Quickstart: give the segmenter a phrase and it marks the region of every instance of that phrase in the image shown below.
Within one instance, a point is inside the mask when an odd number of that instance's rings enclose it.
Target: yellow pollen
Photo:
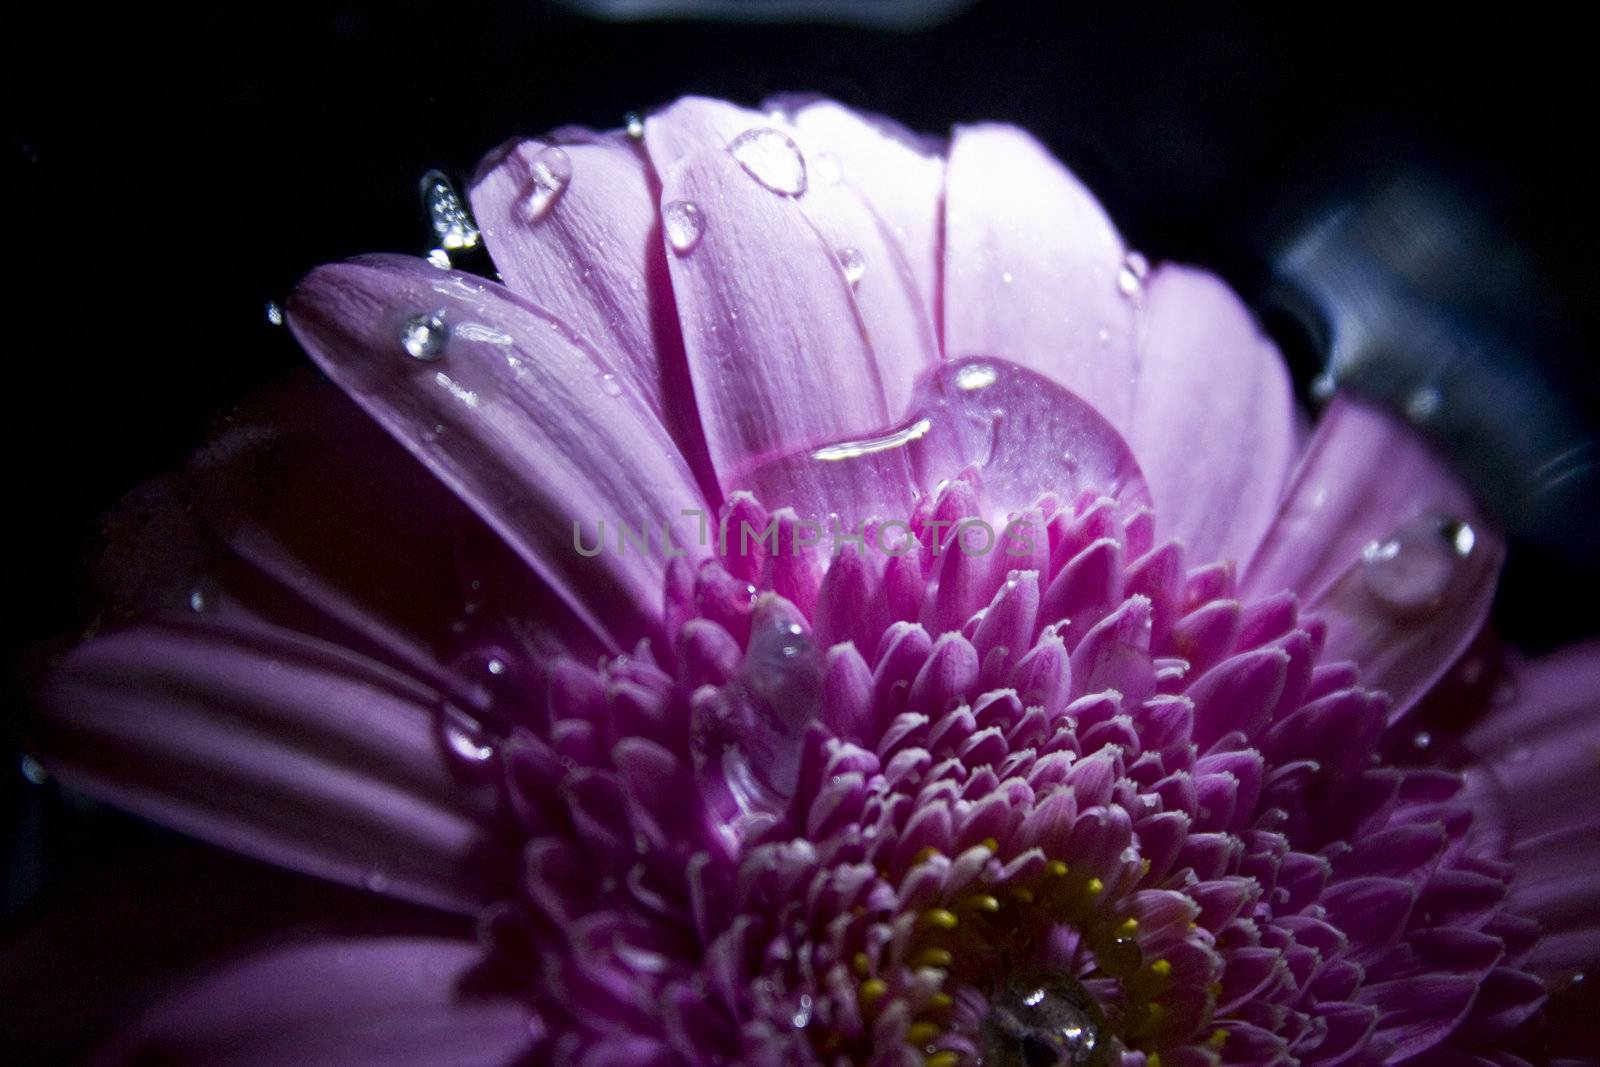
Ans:
[[[960,1060],[960,1054],[951,1050],[944,1050],[927,1057],[924,1061],[924,1067],[958,1067]]]
[[[920,850],[914,857],[912,863],[914,865],[922,863],[934,857],[942,854],[939,849],[931,845],[929,845]]]
[[[1104,889],[1104,883],[1099,877],[1091,877],[1085,885],[1085,893],[1089,896],[1095,896],[1100,894]]]
[[[1151,861],[1147,858],[1141,860],[1141,877],[1148,875],[1151,868]]]
[[[939,1037],[943,1029],[937,1024],[925,1021],[912,1024],[908,1032],[908,1039],[910,1044],[918,1046],[925,1046]]]
[[[953,961],[953,956],[947,949],[932,947],[924,950],[916,956],[913,962],[913,966],[920,967],[933,967],[944,968],[950,966]]]
[[[869,956],[864,952],[856,952],[852,960],[852,966],[856,973],[861,976],[865,976],[870,970],[871,962]]]
[[[1163,958],[1155,961],[1150,967],[1150,971],[1158,977],[1163,978],[1169,977],[1172,971],[1172,965],[1169,960]]]
[[[1122,937],[1131,937],[1137,932],[1139,925],[1137,919],[1129,917],[1117,929],[1115,936]]]
[[[953,929],[959,924],[959,920],[955,913],[947,909],[941,908],[932,908],[922,913],[921,919],[928,925],[936,928],[948,930]]]
[[[975,910],[991,913],[996,912],[1000,909],[1000,902],[994,896],[987,894],[976,894],[966,899],[965,904]]]
[[[992,853],[998,853],[998,842],[994,837],[990,836],[982,840],[980,844]]]
[[[889,990],[887,984],[882,978],[870,978],[860,984],[858,997],[863,1008],[870,1008],[885,996]]]
[[[1207,1044],[1213,1048],[1219,1050],[1224,1047],[1228,1038],[1228,1033],[1225,1029],[1219,1028],[1214,1030],[1207,1040]]]
[[[1151,1052],[1148,1056],[1146,1062],[1146,1067],[1161,1067],[1161,1061],[1158,1053]]]
[[[1025,904],[1030,904],[1034,902],[1036,898],[1032,890],[1023,886],[1015,886],[1010,891],[1011,895],[1017,900]]]
[[[949,994],[940,991],[935,993],[929,997],[928,1006],[930,1009],[942,1011],[947,1009],[954,1005],[953,997]]]
[[[1059,878],[1067,875],[1069,869],[1067,864],[1058,860],[1052,860],[1047,863],[1046,871],[1053,877]]]

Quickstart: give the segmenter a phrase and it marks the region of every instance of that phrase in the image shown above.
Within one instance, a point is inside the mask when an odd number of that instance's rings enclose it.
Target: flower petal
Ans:
[[[1012,126],[982,125],[957,129],[950,151],[947,179],[944,298],[943,303],[945,352],[949,358],[987,356],[1011,360],[1054,379],[1091,403],[1111,424],[1125,431],[1132,411],[1137,371],[1132,301],[1117,289],[1125,252],[1122,240],[1092,194],[1036,140]]]
[[[52,675],[42,696],[45,715],[38,740],[41,757],[62,780],[108,802],[230,849],[297,870],[433,906],[472,913],[497,895],[513,863],[486,831],[490,812],[451,771],[440,740],[436,693],[355,654],[285,631],[208,619],[202,623],[154,623],[109,634],[78,647]]]
[[[372,257],[317,269],[303,282],[290,303],[291,323],[301,341],[334,380],[479,514],[585,620],[617,641],[659,629],[665,557],[673,552],[704,555],[697,516],[706,509],[689,468],[646,403],[604,361],[563,330],[561,324],[498,286],[402,257]],[[439,317],[450,332],[442,348],[415,359],[401,343],[406,330],[417,315]],[[606,528],[619,538],[615,549],[587,541]],[[623,541],[623,523],[646,540],[646,549]],[[672,528],[672,549],[664,544],[663,523]]]
[[[266,949],[226,966],[157,1004],[107,1053],[109,1061],[251,1064],[314,1063],[369,1064],[411,1063],[437,1065],[499,1064],[514,1061],[530,1044],[535,1021],[523,1004],[507,998],[474,997],[462,990],[483,957],[480,947],[469,941],[413,936],[333,939],[296,943]]]
[[[1231,289],[1213,274],[1168,264],[1157,269],[1147,283],[1139,331],[1139,377],[1129,441],[1150,483],[1162,535],[1182,539],[1191,560],[1248,560],[1273,517],[1296,454],[1294,404],[1288,373],[1282,358]]]
[[[550,312],[612,361],[618,379],[627,382],[672,436],[707,485],[712,482],[687,372],[663,247],[656,183],[640,148],[622,138],[594,135],[579,143],[554,144],[529,138],[504,145],[483,162],[468,194],[488,248],[508,288]],[[549,209],[533,219],[527,205],[546,152],[565,153],[572,178]]]
[[[1441,456],[1416,432],[1374,406],[1342,395],[1329,406],[1259,549],[1240,579],[1245,596],[1267,596],[1288,590],[1299,595],[1307,614],[1319,616],[1329,625],[1322,660],[1358,662],[1363,684],[1389,693],[1392,719],[1400,718],[1460,655],[1486,618],[1503,554],[1503,542]]]

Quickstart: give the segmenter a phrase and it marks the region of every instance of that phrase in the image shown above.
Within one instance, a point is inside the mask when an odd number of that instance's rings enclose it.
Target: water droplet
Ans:
[[[853,287],[858,284],[864,275],[866,267],[865,259],[859,251],[852,247],[846,247],[838,250],[836,254],[845,278]]]
[[[1432,735],[1427,731],[1419,731],[1412,737],[1412,743],[1414,747],[1420,750],[1425,750],[1431,746],[1432,742]]]
[[[457,191],[449,180],[440,170],[430,170],[420,180],[420,195],[439,249],[446,252],[469,250],[477,247],[480,241],[480,234]]]
[[[1002,284],[1009,286],[1014,283],[1014,275],[1009,271],[1003,271],[1001,276]]]
[[[1078,982],[1063,974],[1048,974],[1012,984],[993,999],[981,1026],[982,1063],[987,1067],[1099,1067],[1113,1060],[1112,1041],[1102,1039],[1104,1023],[1094,999]]]
[[[188,600],[188,604],[191,611],[197,614],[205,613],[210,606],[208,599],[204,591],[198,588],[191,591]]]
[[[535,222],[545,217],[555,205],[571,181],[573,170],[570,156],[561,148],[552,146],[542,150],[533,161],[531,187],[524,201],[524,214],[528,221]]]
[[[683,255],[693,250],[701,238],[704,224],[701,211],[694,202],[686,200],[676,200],[667,204],[663,210],[664,229],[668,242],[676,253]]]
[[[448,253],[443,248],[435,248],[428,252],[426,259],[431,266],[441,270],[449,270],[452,266],[452,261]]]
[[[1414,391],[1407,400],[1405,407],[1407,416],[1412,420],[1418,422],[1425,422],[1438,413],[1442,403],[1442,397],[1438,389],[1431,387],[1425,387]]]
[[[283,312],[279,305],[273,301],[268,301],[265,307],[265,315],[268,323],[273,326],[282,326],[285,320]]]
[[[807,180],[805,160],[797,144],[785,132],[769,127],[748,129],[729,143],[728,150],[747,172],[766,188],[783,195],[800,196],[807,190]]]
[[[1117,276],[1117,286],[1122,295],[1131,298],[1139,296],[1142,292],[1144,283],[1149,271],[1149,263],[1144,255],[1136,251],[1131,251],[1126,256]]]
[[[627,112],[624,117],[624,126],[627,137],[634,141],[642,141],[645,134],[645,126],[643,116],[636,112]]]
[[[35,786],[44,786],[48,780],[48,773],[42,764],[32,756],[24,755],[19,762],[19,769],[22,776],[27,782]]]
[[[798,1009],[794,1013],[791,1020],[793,1027],[797,1029],[802,1029],[808,1026],[811,1022],[813,1007],[813,998],[807,994],[801,994]]]
[[[1367,591],[1393,612],[1400,614],[1426,613],[1437,608],[1444,598],[1463,561],[1471,556],[1477,538],[1470,525],[1459,520],[1423,516],[1407,524],[1389,538],[1369,542],[1362,554],[1363,576]]]
[[[991,365],[979,363],[964,365],[956,374],[955,383],[958,389],[967,392],[980,390],[994,384],[998,376],[997,370]]]
[[[492,759],[495,754],[494,740],[482,723],[452,703],[445,703],[441,708],[439,720],[440,735],[448,755],[466,764],[482,764]]]
[[[843,180],[843,167],[837,156],[830,152],[823,151],[816,154],[813,158],[816,171],[823,179],[831,184],[836,184]]]
[[[449,328],[444,319],[445,309],[441,308],[431,312],[420,312],[411,316],[405,321],[401,333],[401,342],[404,349],[411,357],[423,361],[433,361],[442,357],[449,335]]]
[[[614,397],[620,397],[623,392],[623,388],[617,380],[614,374],[606,373],[601,376],[602,386],[603,391],[609,396]]]

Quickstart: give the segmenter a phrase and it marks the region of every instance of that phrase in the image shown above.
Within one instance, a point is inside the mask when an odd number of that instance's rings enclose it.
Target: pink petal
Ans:
[[[228,848],[310,874],[452,910],[474,913],[499,892],[512,861],[486,831],[490,812],[447,763],[436,694],[353,653],[259,624],[246,630],[208,621],[203,624],[151,624],[99,637],[75,650],[49,680],[39,743],[44,760],[63,780],[115,805]]]
[[[1503,554],[1503,542],[1440,455],[1415,431],[1374,407],[1342,395],[1330,405],[1261,545],[1240,580],[1246,595],[1267,596],[1287,589],[1299,594],[1307,613],[1321,617],[1329,626],[1323,661],[1351,660],[1360,665],[1363,684],[1390,693],[1393,719],[1404,714],[1459,656],[1485,619]]]
[[[663,522],[671,525],[674,551],[704,556],[699,520],[683,515],[706,508],[692,474],[648,405],[602,360],[550,318],[501,287],[403,257],[372,257],[315,270],[301,285],[290,302],[291,325],[309,353],[358,403],[463,499],[588,622],[618,640],[658,626],[665,557]],[[400,343],[409,318],[441,311],[451,336],[433,360],[413,358]],[[603,521],[608,538],[596,556],[579,554],[577,532],[589,549]],[[620,542],[622,524],[648,538],[650,549]]]
[[[508,288],[552,314],[609,360],[619,381],[625,382],[665,427],[707,485],[712,482],[684,358],[663,248],[657,191],[641,149],[624,139],[595,136],[584,142],[559,145],[570,163],[572,178],[548,211],[532,220],[527,205],[542,154],[557,147],[531,138],[503,146],[484,161],[469,193],[487,247]]]
[[[1192,561],[1248,560],[1273,517],[1296,454],[1292,389],[1283,359],[1232,290],[1214,275],[1170,264],[1159,268],[1148,281],[1139,332],[1139,376],[1129,441],[1149,481],[1161,534],[1182,540]]]
[[[1009,360],[1048,376],[1089,401],[1114,426],[1126,430],[1133,408],[1137,371],[1132,300],[1118,289],[1118,276],[1124,265],[1124,244],[1093,195],[1037,141],[1014,127],[984,125],[958,128],[951,147],[947,173],[944,294],[945,352],[949,358],[984,356]]]
[[[318,940],[269,948],[219,969],[156,1005],[105,1055],[109,1062],[180,1062],[188,1064],[275,1064],[292,1063],[488,1065],[511,1062],[528,1049],[535,1024],[526,1007],[515,1000],[470,996],[460,989],[482,958],[482,949],[472,942],[417,936]]]

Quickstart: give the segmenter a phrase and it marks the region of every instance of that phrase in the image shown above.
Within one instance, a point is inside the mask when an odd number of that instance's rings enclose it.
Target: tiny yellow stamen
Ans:
[[[952,1007],[954,1002],[952,996],[941,991],[933,994],[929,997],[928,1004],[930,1009],[942,1011]]]
[[[925,1058],[925,1067],[958,1067],[960,1060],[960,1054],[951,1050],[943,1050]]]
[[[1138,920],[1130,917],[1123,922],[1117,929],[1115,936],[1127,938],[1133,936],[1137,931],[1139,927]]]
[[[998,853],[998,842],[994,837],[990,836],[982,840],[980,844],[992,853]]]
[[[864,976],[870,971],[871,963],[870,959],[865,952],[856,952],[852,960],[852,966],[857,975]]]
[[[1047,863],[1046,869],[1048,874],[1055,878],[1065,877],[1069,870],[1068,866],[1065,862],[1058,860],[1052,860]]]
[[[1036,897],[1032,890],[1023,886],[1015,886],[1010,891],[1011,895],[1017,900],[1025,904],[1031,904],[1035,901]]]
[[[1151,868],[1151,861],[1147,858],[1141,860],[1141,877],[1148,875]]]
[[[965,904],[974,910],[991,913],[1000,911],[1000,902],[994,896],[987,894],[976,894],[966,899]]]
[[[914,857],[912,863],[915,865],[920,864],[932,858],[941,855],[940,849],[930,845],[921,849]]]
[[[1147,1057],[1146,1063],[1148,1067],[1161,1067],[1161,1061],[1158,1053],[1152,1052]]]
[[[947,909],[941,908],[932,908],[922,913],[921,919],[928,925],[936,928],[948,930],[953,929],[959,924],[959,920],[955,913]]]
[[[925,1046],[937,1039],[942,1034],[942,1028],[933,1022],[916,1022],[909,1028],[908,1037],[909,1043],[916,1046]]]
[[[924,950],[917,955],[912,963],[914,967],[933,967],[942,968],[949,967],[953,961],[953,956],[947,949],[932,947]]]
[[[1219,1050],[1223,1048],[1228,1038],[1228,1033],[1225,1029],[1216,1028],[1207,1039],[1207,1044],[1213,1048]]]
[[[863,1008],[870,1008],[885,996],[889,990],[887,984],[882,978],[871,978],[861,983],[858,996],[859,1002]]]
[[[1085,885],[1085,893],[1089,896],[1095,896],[1100,894],[1104,889],[1104,883],[1099,877],[1091,877]]]
[[[1163,958],[1157,960],[1151,964],[1150,969],[1153,974],[1163,979],[1169,977],[1172,971],[1172,963],[1168,960]]]

